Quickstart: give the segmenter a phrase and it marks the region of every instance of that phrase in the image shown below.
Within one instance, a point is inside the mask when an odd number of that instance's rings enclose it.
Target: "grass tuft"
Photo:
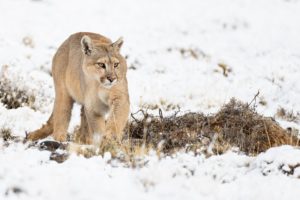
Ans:
[[[27,95],[26,91],[21,90],[12,87],[9,80],[4,78],[0,79],[0,101],[3,105],[4,104],[7,109],[15,109],[19,107],[28,106],[32,108],[34,108],[33,105],[35,101],[35,100],[34,96],[31,96]]]
[[[10,129],[6,128],[1,128],[0,131],[0,139],[1,137],[4,141],[8,141],[14,139],[14,136],[13,138],[12,133]]]

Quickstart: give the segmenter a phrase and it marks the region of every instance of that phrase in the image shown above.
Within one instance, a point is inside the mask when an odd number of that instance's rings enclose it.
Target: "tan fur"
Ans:
[[[95,135],[99,137],[104,136],[122,139],[123,130],[127,123],[129,111],[129,99],[126,75],[127,69],[126,61],[120,53],[120,49],[123,42],[121,38],[113,44],[110,39],[95,33],[82,32],[71,35],[58,49],[53,59],[52,70],[55,88],[55,99],[53,111],[46,125],[36,131],[29,133],[28,139],[33,140],[44,138],[52,134],[55,140],[61,141],[65,141],[66,139],[73,103],[76,102],[82,105],[81,116],[81,125],[79,138],[82,143],[92,144]]]

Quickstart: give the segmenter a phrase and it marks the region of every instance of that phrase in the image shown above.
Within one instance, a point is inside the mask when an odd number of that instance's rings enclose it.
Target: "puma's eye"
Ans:
[[[97,63],[97,65],[96,63],[97,67],[105,69],[106,68],[104,63]]]
[[[114,67],[117,68],[119,65],[119,63],[114,63]]]

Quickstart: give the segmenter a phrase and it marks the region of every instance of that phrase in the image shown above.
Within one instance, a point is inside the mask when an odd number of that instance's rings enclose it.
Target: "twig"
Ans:
[[[265,121],[263,121],[264,125],[265,133],[266,133],[269,145],[269,148],[271,148],[271,143],[268,131],[267,130],[266,124]]]
[[[256,102],[256,98],[259,96],[260,92],[259,89],[258,91],[254,97],[248,105],[248,107],[254,102]]]
[[[134,113],[131,113],[131,116],[135,121],[136,122],[138,123],[139,122],[134,116],[140,112],[142,113],[145,118],[146,116],[146,115],[144,111],[144,110],[141,109],[136,112]]]
[[[182,112],[181,111],[179,106],[178,108],[179,109],[175,111],[173,116],[175,117],[173,118],[176,118],[178,113]]]
[[[163,116],[162,110],[163,109],[159,108],[159,116],[162,121],[164,117]]]
[[[138,123],[138,120],[133,116],[136,114],[132,113],[131,112],[131,117],[136,121],[134,122]]]
[[[26,131],[25,132],[25,140],[29,139],[28,138],[29,133]]]

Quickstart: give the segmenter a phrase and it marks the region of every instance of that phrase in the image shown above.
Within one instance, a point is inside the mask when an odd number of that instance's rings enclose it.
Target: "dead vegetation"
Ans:
[[[7,188],[5,192],[5,196],[9,196],[16,195],[18,196],[23,193],[26,193],[26,191],[22,189],[23,188],[16,186],[11,187]]]
[[[188,47],[190,48],[179,47],[181,48],[177,47],[169,47],[171,48],[167,48],[167,52],[169,52],[178,51],[184,59],[185,58],[192,58],[197,60],[200,59],[209,58],[209,56],[200,49],[198,48],[194,48]]]
[[[0,131],[0,139],[1,137],[4,141],[8,141],[14,138],[12,135],[11,130],[7,128],[1,128]]]
[[[227,64],[220,62],[219,64],[218,62],[218,66],[222,71],[222,73],[224,77],[228,77],[229,73],[233,72],[232,71],[232,67],[231,69]],[[216,69],[215,72],[217,72],[220,70]]]
[[[282,107],[281,107],[277,109],[276,117],[283,119],[290,122],[294,122],[296,123],[300,122],[300,114],[299,112],[295,113],[295,112],[291,110],[287,110]]]
[[[7,109],[14,109],[19,107],[28,106],[32,108],[35,100],[34,96],[30,96],[25,92],[27,91],[19,90],[18,88],[14,88],[9,80],[5,78],[1,78],[0,81],[0,101],[3,105],[4,104]]]
[[[3,142],[3,146],[7,147],[8,146],[12,143],[17,143],[22,141],[24,140],[19,137],[12,134],[12,130],[10,128],[6,128],[2,127],[0,130],[0,139],[2,139],[4,143]]]
[[[132,115],[132,121],[128,126],[126,131],[127,137],[134,141],[140,140],[140,143],[152,146],[159,149],[165,153],[172,153],[181,149],[188,151],[202,152],[212,154],[220,154],[233,147],[237,147],[246,154],[253,155],[265,151],[269,148],[286,144],[298,146],[299,142],[298,138],[279,126],[277,122],[272,118],[262,116],[255,111],[255,107],[232,99],[229,103],[223,106],[219,112],[214,115],[207,116],[201,113],[187,113],[178,117],[178,113],[168,117],[163,117],[161,111],[159,116],[153,116],[142,110],[138,112],[142,113],[142,118],[135,117],[136,113]]]
[[[35,46],[34,42],[33,41],[32,37],[28,36],[24,36],[26,37],[23,37],[22,41],[23,45],[28,46],[26,47],[34,48]]]
[[[157,110],[161,109],[165,111],[169,111],[178,110],[180,109],[180,106],[177,104],[172,103],[167,101],[168,100],[162,99],[160,99],[157,103],[153,104],[145,103],[141,104],[140,107],[141,109],[146,111],[147,110]]]

